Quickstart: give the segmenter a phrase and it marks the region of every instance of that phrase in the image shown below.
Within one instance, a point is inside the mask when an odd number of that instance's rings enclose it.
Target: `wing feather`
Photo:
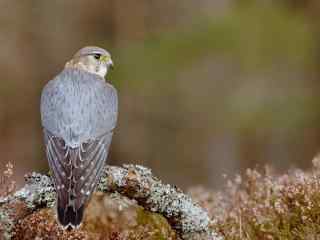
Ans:
[[[106,134],[100,137],[100,139],[92,140],[82,144],[76,148],[72,148],[67,146],[63,143],[63,139],[56,137],[48,131],[44,129],[45,135],[46,151],[49,164],[52,171],[54,182],[58,197],[58,204],[60,208],[67,209],[71,207],[75,211],[82,208],[83,205],[86,205],[97,184],[100,175],[107,158],[108,152],[112,137],[112,132]]]

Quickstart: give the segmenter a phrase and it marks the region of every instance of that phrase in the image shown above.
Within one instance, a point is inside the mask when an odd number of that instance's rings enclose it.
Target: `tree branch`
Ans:
[[[193,201],[179,189],[163,183],[152,174],[151,170],[142,166],[134,165],[124,165],[123,167],[107,166],[104,169],[103,174],[97,188],[98,191],[107,192],[118,192],[127,197],[136,201],[147,210],[159,213],[166,217],[171,226],[178,232],[183,239],[194,239],[194,236],[206,236],[197,239],[223,239],[209,229],[210,220],[206,211]],[[0,198],[0,232],[6,239],[10,239],[11,232],[16,222],[27,215],[36,210],[43,207],[53,207],[55,202],[55,191],[50,176],[33,173],[25,176],[26,182],[25,186],[13,194],[5,198]]]

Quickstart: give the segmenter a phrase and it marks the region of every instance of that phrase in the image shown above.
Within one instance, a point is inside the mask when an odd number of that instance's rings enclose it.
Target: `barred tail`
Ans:
[[[45,136],[47,156],[51,171],[53,172],[53,178],[57,195],[57,213],[59,223],[65,228],[75,228],[79,227],[83,218],[85,206],[87,205],[90,198],[95,189],[106,159],[112,136],[112,132],[104,135],[95,140],[82,143],[77,147],[68,146],[62,138],[56,137],[49,132],[45,130]]]
[[[74,209],[74,207],[69,205],[66,206],[58,203],[61,202],[58,200],[57,210],[58,220],[61,225],[66,229],[74,229],[79,227],[83,219],[84,205],[77,209]]]

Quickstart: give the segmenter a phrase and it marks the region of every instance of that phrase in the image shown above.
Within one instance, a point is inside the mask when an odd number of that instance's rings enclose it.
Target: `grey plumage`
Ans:
[[[79,50],[74,56],[74,58],[91,54],[97,54],[106,55],[110,56],[110,55],[106,50],[99,47],[91,46],[87,46],[89,47],[85,47]]]
[[[107,157],[114,129],[116,125],[118,109],[117,96],[116,90],[100,76],[77,68],[65,68],[61,73],[52,80],[48,82],[43,90],[41,98],[41,118],[44,131],[47,159],[52,172],[57,193],[57,209],[58,219],[61,224],[66,227],[76,227],[80,225],[83,215],[84,208],[94,190],[102,169]]]

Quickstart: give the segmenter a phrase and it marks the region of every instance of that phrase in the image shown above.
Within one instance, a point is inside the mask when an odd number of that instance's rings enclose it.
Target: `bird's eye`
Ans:
[[[100,59],[101,55],[99,54],[94,54],[94,58],[98,60]]]

